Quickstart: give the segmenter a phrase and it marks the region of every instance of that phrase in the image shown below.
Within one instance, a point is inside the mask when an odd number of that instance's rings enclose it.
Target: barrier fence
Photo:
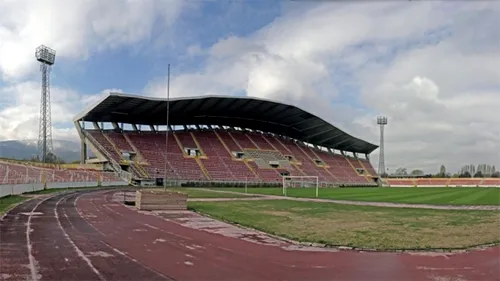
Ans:
[[[44,189],[44,184],[46,189],[66,188],[70,189],[73,188],[96,187],[103,186],[101,187],[114,186],[123,186],[129,184],[125,181],[104,181],[100,182],[96,181],[85,181],[81,182],[48,182],[45,184],[41,182],[37,182],[20,184],[4,184],[0,185],[0,197],[11,195],[19,195],[24,193],[31,192],[39,191]]]

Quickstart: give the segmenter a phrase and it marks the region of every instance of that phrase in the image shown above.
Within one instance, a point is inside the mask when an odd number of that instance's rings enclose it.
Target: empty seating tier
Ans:
[[[54,183],[59,182],[97,182],[101,177],[101,181],[107,182],[112,181],[122,181],[113,173],[95,170],[75,169],[56,168],[42,167],[19,163],[0,162],[0,184],[22,184],[48,182]]]
[[[117,161],[123,160],[116,150],[128,150],[142,156],[145,163],[134,163],[142,166],[151,178],[166,176],[171,179],[198,181],[241,181],[245,180],[271,182],[279,182],[283,174],[302,176],[317,176],[320,183],[363,185],[373,185],[374,182],[357,173],[353,166],[363,168],[360,162],[356,159],[351,160],[358,163],[351,165],[343,155],[337,155],[308,146],[304,146],[291,140],[271,135],[265,135],[255,132],[216,130],[197,130],[193,131],[177,131],[169,133],[167,145],[165,132],[148,132],[126,131],[121,133],[111,132],[91,131],[92,135],[102,148]],[[183,149],[199,149],[200,153],[187,155]],[[373,169],[367,160],[366,169]],[[139,169],[131,169],[132,173]]]
[[[246,135],[257,145],[259,149],[264,150],[275,150],[275,149],[261,134],[255,133],[250,133]]]

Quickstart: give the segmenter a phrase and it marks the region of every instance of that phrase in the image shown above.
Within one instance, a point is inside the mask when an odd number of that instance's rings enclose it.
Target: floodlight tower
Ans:
[[[40,70],[42,73],[42,82],[41,97],[39,127],[38,147],[39,153],[39,160],[43,162],[47,162],[47,157],[49,153],[53,152],[51,128],[51,116],[50,93],[50,73],[51,67],[55,62],[55,57],[56,51],[43,45],[36,48],[35,55],[36,59],[40,62]]]
[[[384,128],[388,123],[388,118],[384,116],[378,116],[377,119],[377,123],[380,127],[380,141],[379,160],[378,173],[381,177],[385,173],[385,169],[384,148]]]

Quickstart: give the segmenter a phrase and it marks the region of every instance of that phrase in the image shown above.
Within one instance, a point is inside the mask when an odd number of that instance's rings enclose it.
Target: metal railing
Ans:
[[[97,149],[105,155],[113,168],[117,174],[119,178],[125,180],[130,183],[132,179],[132,174],[123,170],[122,169],[119,163],[115,160],[113,158],[103,146],[89,133],[84,130],[82,130],[83,134],[95,145]]]

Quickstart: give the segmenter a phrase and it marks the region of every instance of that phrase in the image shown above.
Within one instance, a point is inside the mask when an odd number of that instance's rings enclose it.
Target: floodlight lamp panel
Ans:
[[[56,54],[55,50],[52,49],[43,45],[40,46],[36,48],[35,56],[37,60],[38,61],[45,64],[52,65],[55,63],[55,54]]]
[[[387,117],[383,116],[379,116],[378,118],[377,116],[377,124],[382,125],[387,125],[388,121]]]

